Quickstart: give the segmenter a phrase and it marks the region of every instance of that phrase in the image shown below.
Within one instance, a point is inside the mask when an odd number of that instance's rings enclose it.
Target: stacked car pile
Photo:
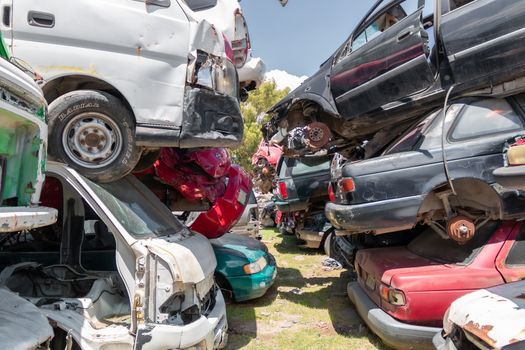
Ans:
[[[251,181],[241,168],[231,163],[226,148],[242,142],[243,122],[238,103],[261,82],[265,64],[250,56],[250,42],[244,17],[236,0],[192,1],[188,0],[128,1],[81,1],[65,6],[62,2],[22,0],[2,4],[2,34],[8,39],[16,59],[10,56],[7,46],[1,42],[0,182],[1,186],[0,289],[3,299],[0,338],[7,348],[54,348],[215,349],[225,347],[227,326],[225,303],[221,289],[236,301],[262,296],[276,278],[276,263],[263,244],[253,238],[225,234],[237,222],[251,198]],[[171,211],[179,210],[186,221],[193,215],[189,230]],[[43,79],[30,71],[29,64],[42,74]],[[46,163],[47,142],[52,161]],[[243,69],[244,80],[240,81],[237,70]],[[130,174],[134,170],[145,183]],[[31,78],[40,78],[40,88]]]
[[[348,293],[361,317],[386,344],[401,349],[432,348],[432,337],[439,332],[445,312],[452,301],[472,291],[518,280],[524,277],[521,220],[525,217],[525,197],[523,191],[523,170],[511,167],[493,171],[505,165],[504,148],[511,165],[522,164],[520,146],[506,147],[507,140],[525,132],[525,30],[525,4],[518,0],[483,0],[385,1],[378,0],[362,19],[345,43],[321,66],[320,70],[271,109],[272,118],[263,129],[267,141],[282,146],[285,155],[291,157],[333,156],[329,189],[330,201],[325,208],[326,215],[335,229],[331,253],[354,267],[358,279],[348,285]],[[457,301],[445,318],[443,336],[448,338],[443,348],[498,347],[523,339],[502,334],[503,327],[484,322],[487,316],[460,311],[461,303]],[[500,294],[517,300],[514,286],[510,294]],[[469,308],[480,305],[472,296]]]

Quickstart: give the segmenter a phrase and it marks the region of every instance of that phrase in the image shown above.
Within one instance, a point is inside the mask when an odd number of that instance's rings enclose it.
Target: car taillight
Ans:
[[[279,182],[279,191],[283,199],[287,199],[288,198],[286,185],[285,182]]]
[[[231,44],[230,43],[227,38],[223,33],[224,44],[225,48],[225,52],[226,56],[231,62],[235,64],[235,58],[234,51]]]
[[[355,191],[355,184],[353,179],[351,178],[345,178],[340,181],[339,185],[342,191],[346,193]]]
[[[519,140],[510,145],[507,152],[507,158],[508,164],[512,166],[517,165],[521,165],[525,164],[525,138],[520,140]]]
[[[404,306],[406,303],[406,299],[404,294],[403,291],[394,288],[381,283],[380,288],[380,295],[383,300],[393,305],[398,306]]]
[[[248,51],[251,45],[247,27],[245,19],[239,9],[237,9],[234,14],[235,20],[235,36],[233,41],[232,39],[232,46],[234,54],[234,63],[237,68],[241,68],[245,63],[247,59],[248,55]]]
[[[336,199],[334,190],[333,189],[332,183],[329,183],[328,188],[328,193],[329,201],[331,202],[335,202]]]

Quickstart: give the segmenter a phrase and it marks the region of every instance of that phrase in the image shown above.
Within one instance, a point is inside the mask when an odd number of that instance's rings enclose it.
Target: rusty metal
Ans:
[[[331,135],[330,130],[326,124],[318,122],[314,122],[309,124],[305,127],[306,137],[308,145],[313,148],[318,148],[322,147],[327,144],[329,140]]]
[[[476,229],[475,225],[471,219],[465,216],[455,216],[448,221],[447,228],[447,232],[450,238],[460,243],[461,244],[466,242],[470,240],[474,236]]]

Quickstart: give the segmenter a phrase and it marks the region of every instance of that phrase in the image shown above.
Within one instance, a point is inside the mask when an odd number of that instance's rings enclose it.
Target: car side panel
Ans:
[[[509,80],[522,75],[525,70],[525,47],[522,43],[525,39],[525,4],[520,0],[478,0],[470,3],[442,16],[440,34],[453,73],[453,77],[456,84],[479,85],[485,86]]]
[[[426,59],[424,43],[420,21],[421,9],[400,21],[377,37],[371,40],[334,66],[331,77],[331,88],[340,114],[346,119],[352,119],[358,116],[378,109],[383,105],[427,88],[433,83],[433,74]]]

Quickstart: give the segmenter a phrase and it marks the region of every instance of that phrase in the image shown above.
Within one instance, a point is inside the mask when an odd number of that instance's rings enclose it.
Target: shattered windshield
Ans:
[[[96,184],[86,179],[85,180],[92,189],[111,212],[131,235],[137,238],[143,238],[146,236],[164,236],[172,234],[180,234],[187,231],[187,228],[179,221],[172,214],[158,199],[154,194],[136,179],[133,176],[129,175],[121,179],[110,183]]]

